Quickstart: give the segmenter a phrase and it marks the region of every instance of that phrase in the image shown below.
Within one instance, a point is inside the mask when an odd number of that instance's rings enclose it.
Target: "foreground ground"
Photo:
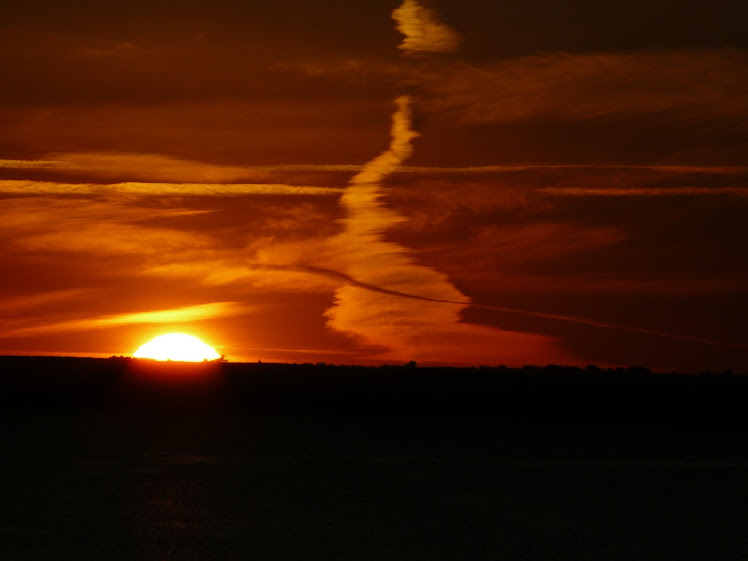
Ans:
[[[745,559],[748,553],[744,524],[748,492],[748,453],[744,408],[744,378],[664,377],[632,373],[602,380],[579,375],[548,379],[549,372],[357,370],[358,378],[328,367],[222,366],[207,377],[186,369],[176,378],[174,369],[143,377],[124,363],[0,360],[2,381],[0,492],[4,505],[0,535],[4,559],[212,560],[265,559],[415,560],[526,559],[538,560]]]

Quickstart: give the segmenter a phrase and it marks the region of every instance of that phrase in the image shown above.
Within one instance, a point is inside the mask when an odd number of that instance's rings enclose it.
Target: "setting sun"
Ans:
[[[207,360],[215,360],[221,358],[215,349],[193,336],[181,333],[169,333],[155,338],[137,349],[133,356],[137,358],[145,358],[163,361],[200,362]]]

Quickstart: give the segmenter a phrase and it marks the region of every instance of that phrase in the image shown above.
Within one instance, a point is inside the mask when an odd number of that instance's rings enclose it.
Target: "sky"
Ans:
[[[51,2],[32,0],[4,8],[0,33],[0,354],[129,355],[156,335],[176,331],[198,335],[230,360],[367,364],[404,363],[460,365],[591,364],[686,372],[748,370],[748,42],[744,29],[748,8],[740,0],[520,1],[467,0],[210,2]]]

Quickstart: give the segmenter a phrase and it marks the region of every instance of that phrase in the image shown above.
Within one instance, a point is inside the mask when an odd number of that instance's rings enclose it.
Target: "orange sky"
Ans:
[[[644,365],[657,370],[748,370],[748,229],[748,41],[742,32],[747,10],[738,1],[655,3],[528,2],[499,4],[486,0],[417,2],[281,1],[259,6],[237,1],[158,3],[134,1],[116,8],[86,1],[63,5],[33,1],[9,8],[0,23],[0,264],[0,354],[129,354],[154,335],[177,330],[199,335],[232,360],[353,363],[548,364]]]

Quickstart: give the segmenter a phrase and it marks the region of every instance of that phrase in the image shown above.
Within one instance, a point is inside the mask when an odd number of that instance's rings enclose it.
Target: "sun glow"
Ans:
[[[182,333],[169,333],[155,338],[137,349],[133,356],[137,358],[145,358],[163,361],[200,362],[207,360],[215,360],[221,358],[215,349],[193,336]]]

